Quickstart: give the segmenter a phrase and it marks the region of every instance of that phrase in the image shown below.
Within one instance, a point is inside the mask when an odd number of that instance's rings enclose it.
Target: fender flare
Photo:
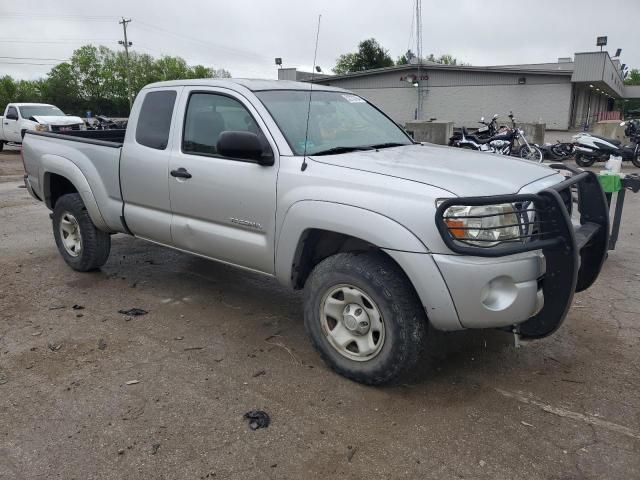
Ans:
[[[293,287],[293,267],[300,243],[308,230],[319,229],[351,236],[370,243],[382,249],[403,251],[417,253],[429,253],[428,248],[408,229],[403,225],[379,213],[359,207],[346,204],[313,200],[303,200],[293,204],[287,211],[282,222],[275,249],[275,276],[281,284]]]
[[[49,154],[42,155],[42,164],[40,172],[40,180],[44,197],[44,201],[48,208],[52,210],[49,175],[55,174],[65,178],[74,186],[80,195],[92,221],[97,228],[106,232],[113,232],[106,223],[100,211],[96,200],[87,180],[80,169],[74,163],[63,157]]]

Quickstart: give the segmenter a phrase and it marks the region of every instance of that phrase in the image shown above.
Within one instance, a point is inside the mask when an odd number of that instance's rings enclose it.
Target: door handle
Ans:
[[[192,178],[192,176],[186,169],[181,167],[181,168],[176,169],[171,171],[170,173],[173,177],[180,178],[188,179]]]

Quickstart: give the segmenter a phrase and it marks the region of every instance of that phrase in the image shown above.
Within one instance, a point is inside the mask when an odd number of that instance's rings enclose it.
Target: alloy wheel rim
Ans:
[[[357,361],[367,361],[376,357],[381,351],[385,338],[385,330],[383,317],[375,302],[362,290],[350,284],[340,284],[329,289],[322,299],[320,305],[320,316],[323,333],[331,347],[346,358]]]
[[[71,257],[78,257],[82,250],[82,238],[79,224],[75,216],[68,212],[64,212],[61,217],[59,228],[60,237],[65,250]]]

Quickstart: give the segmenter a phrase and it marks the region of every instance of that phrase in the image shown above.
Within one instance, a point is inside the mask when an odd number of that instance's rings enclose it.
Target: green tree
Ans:
[[[11,76],[7,75],[0,78],[0,108],[2,109],[2,113],[0,115],[3,114],[7,104],[11,102],[15,101],[17,88],[15,80]]]
[[[61,108],[66,109],[72,112],[78,112],[81,106],[79,104],[79,86],[70,63],[61,63],[51,69],[43,83],[42,97],[46,102],[61,106]]]
[[[4,108],[8,102],[44,102],[54,104],[67,113],[82,115],[87,111],[112,116],[128,116],[129,106],[127,92],[127,63],[124,50],[115,51],[103,46],[85,45],[74,51],[69,62],[62,63],[53,67],[44,79],[36,80],[15,80],[10,76],[0,77],[0,108]],[[232,75],[226,70],[200,65],[190,66],[180,57],[164,56],[158,59],[146,54],[142,54],[132,51],[129,58],[129,71],[132,93],[134,97],[146,84],[158,81],[194,78],[228,78]]]
[[[389,55],[387,51],[373,38],[360,42],[358,48],[357,52],[340,55],[333,70],[337,74],[344,74],[378,68],[389,67],[395,65],[393,60]]]
[[[449,65],[461,65],[459,66],[471,65],[463,62],[458,62],[457,58],[456,58],[449,54],[444,54],[439,57],[437,57],[432,53],[422,60],[424,62],[428,62]],[[409,51],[397,59],[396,65],[402,65],[410,63],[415,56],[411,50],[407,50]]]
[[[16,82],[16,88],[14,102],[41,102],[41,93],[43,85],[43,80],[20,80]]]

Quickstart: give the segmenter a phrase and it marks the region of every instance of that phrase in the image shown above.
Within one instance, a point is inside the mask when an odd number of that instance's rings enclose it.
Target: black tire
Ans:
[[[640,168],[640,143],[637,143],[635,149],[634,148],[634,153],[631,160],[634,166]]]
[[[57,201],[53,210],[52,223],[55,241],[59,251],[66,263],[75,270],[85,272],[93,270],[100,267],[106,263],[110,252],[110,235],[96,228],[91,219],[79,194],[75,193],[61,196]],[[65,246],[61,226],[64,217],[69,218],[69,213],[78,224],[81,248],[75,256],[70,253]]]
[[[305,327],[314,346],[326,363],[336,372],[352,380],[369,385],[379,385],[398,381],[410,372],[422,357],[427,329],[427,319],[420,301],[404,272],[389,258],[378,252],[364,253],[340,253],[325,259],[314,268],[305,285],[304,292],[304,311]],[[328,339],[329,335],[324,329],[321,311],[323,300],[332,290],[345,284],[356,287],[370,297],[381,314],[384,333],[382,344],[378,352],[370,359],[358,361],[348,358],[338,351]]]
[[[534,145],[528,147],[525,145],[520,148],[519,153],[520,158],[528,160],[535,162],[542,163],[543,161],[543,154],[540,148]]]
[[[585,157],[584,155],[577,153],[575,156],[575,163],[581,167],[588,167],[592,166],[595,162],[595,158],[591,157]]]

